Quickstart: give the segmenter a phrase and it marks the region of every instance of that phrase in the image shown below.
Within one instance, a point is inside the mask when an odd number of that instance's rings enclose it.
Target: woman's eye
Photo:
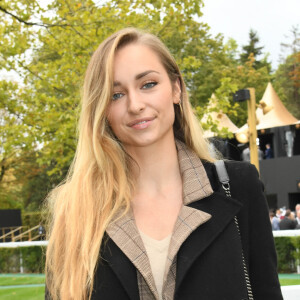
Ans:
[[[112,100],[116,100],[120,99],[123,95],[122,93],[114,93],[112,97]]]
[[[142,89],[148,89],[153,87],[157,85],[157,82],[149,82],[145,84],[142,86]]]

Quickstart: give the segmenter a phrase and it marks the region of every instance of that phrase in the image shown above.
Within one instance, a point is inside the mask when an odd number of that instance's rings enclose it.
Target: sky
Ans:
[[[257,31],[260,41],[259,46],[264,46],[263,52],[270,54],[269,59],[272,63],[273,69],[278,67],[280,55],[287,56],[288,51],[282,52],[281,42],[290,43],[292,40],[290,32],[293,26],[299,26],[300,33],[300,0],[210,0],[204,0],[204,8],[202,8],[203,15],[200,20],[206,23],[211,27],[211,33],[215,35],[222,32],[226,42],[230,37],[235,39],[240,47],[247,44],[249,40],[249,32],[251,28]]]

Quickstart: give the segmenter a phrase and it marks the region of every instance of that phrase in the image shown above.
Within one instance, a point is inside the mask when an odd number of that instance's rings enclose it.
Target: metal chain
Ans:
[[[244,256],[243,247],[242,250],[242,260],[244,273],[246,284],[247,289],[248,297],[249,300],[254,300],[253,294],[248,271]],[[230,186],[230,184],[228,183],[222,183],[222,187],[224,190],[227,197],[231,197]],[[240,229],[237,217],[236,215],[234,218],[234,221],[241,241],[241,236]]]

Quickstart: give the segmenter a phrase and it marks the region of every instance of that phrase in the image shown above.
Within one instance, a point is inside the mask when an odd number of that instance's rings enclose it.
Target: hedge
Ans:
[[[21,266],[21,260],[22,262],[23,269],[25,273],[43,273],[45,266],[45,247],[34,246],[32,247],[6,248],[0,248],[0,273],[19,273]]]
[[[296,271],[296,260],[297,260],[295,244],[292,242],[297,241],[299,244],[300,238],[300,237],[277,237],[273,240],[275,241],[275,246],[277,254],[278,266],[278,272],[281,273],[292,273]]]
[[[22,224],[23,226],[27,226],[30,228],[34,227],[42,223],[43,225],[45,217],[45,216],[43,213],[39,212],[22,212]]]
[[[36,247],[5,248],[0,248],[0,273],[20,273],[20,261],[22,256],[23,264],[23,268],[25,273],[43,273],[45,264],[45,247],[34,246]],[[296,272],[297,264],[300,263],[300,236],[298,237],[275,237],[275,245],[277,254],[278,262],[278,273],[292,273]]]

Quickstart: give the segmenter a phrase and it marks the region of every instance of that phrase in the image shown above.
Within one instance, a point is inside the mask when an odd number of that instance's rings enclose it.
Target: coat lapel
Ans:
[[[137,278],[136,268],[135,267],[126,256],[114,242],[112,239],[108,238],[107,242],[105,242],[105,249],[102,256],[103,260],[108,262],[109,265],[116,275],[126,291],[128,295],[131,300],[139,300],[139,295],[138,291]]]
[[[242,206],[242,204],[237,200],[224,196],[221,192],[216,192],[208,197],[189,204],[189,207],[196,209],[208,214],[207,217],[203,224],[193,231],[182,245],[177,255],[176,288],[177,289],[195,260],[207,249],[229,224],[238,213]],[[139,299],[136,269],[135,267],[128,258],[114,242],[112,239],[108,239],[103,255],[103,259],[109,262],[110,266],[115,273],[131,299],[135,300]],[[209,215],[213,216],[209,219]]]
[[[137,228],[135,224],[133,212],[130,208],[129,211],[125,214],[116,215],[114,221],[109,224],[106,231],[109,236],[114,242],[118,248],[122,251],[143,277],[153,295],[158,299],[158,294],[152,272],[149,260],[144,245]],[[119,265],[114,265],[113,269],[115,270],[119,268]],[[122,280],[122,277],[119,278]]]
[[[192,203],[189,206],[207,213],[212,216],[210,220],[200,226],[192,233],[182,245],[177,255],[176,289],[178,288],[189,269],[195,260],[207,249],[229,224],[241,209],[242,205],[239,201],[232,198],[227,197],[221,193],[216,192],[208,197]]]

